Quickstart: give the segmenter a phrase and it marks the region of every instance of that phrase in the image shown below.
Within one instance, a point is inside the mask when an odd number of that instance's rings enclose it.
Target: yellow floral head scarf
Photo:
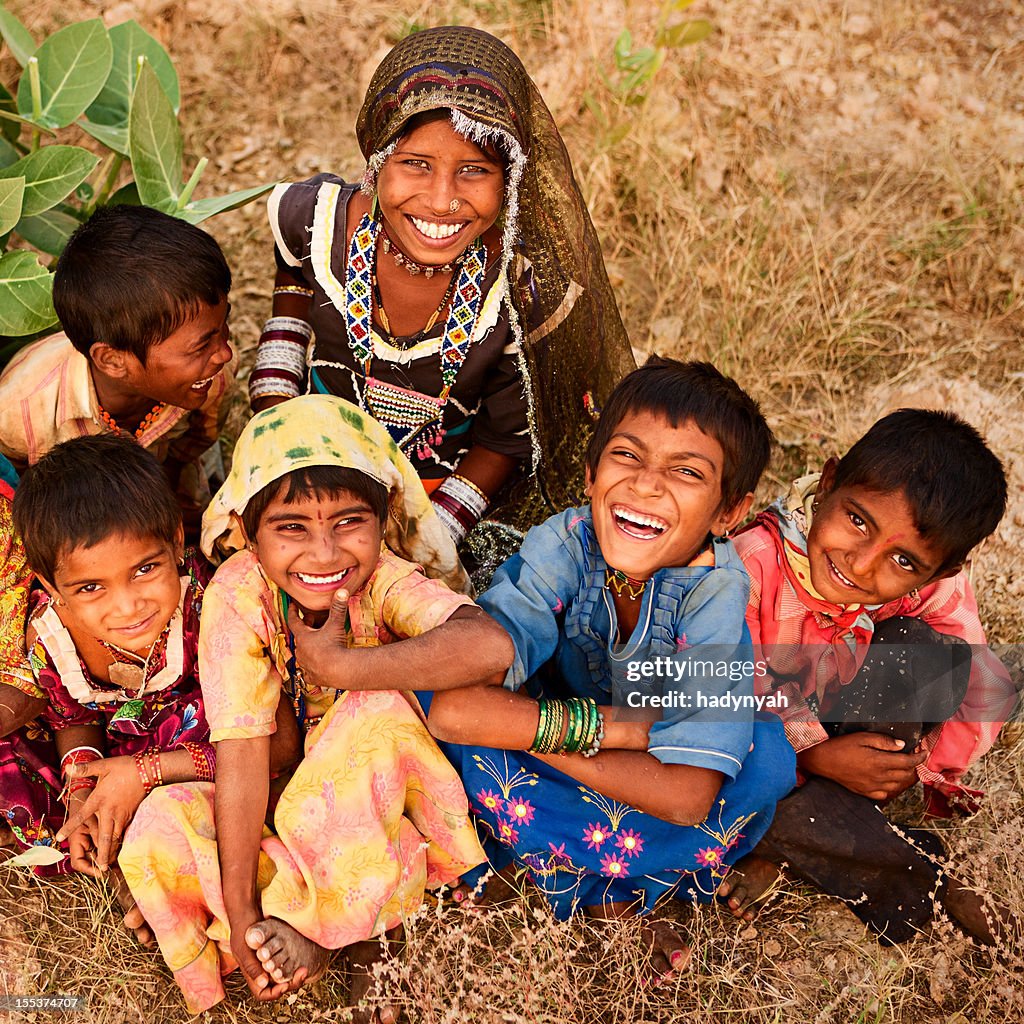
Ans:
[[[416,472],[382,425],[347,401],[329,395],[306,395],[271,407],[251,418],[235,446],[231,471],[204,514],[201,539],[202,550],[213,560],[245,546],[239,518],[251,499],[266,486],[294,470],[318,466],[334,466],[362,471],[389,490],[391,510],[385,529],[385,543],[394,554],[420,564],[429,576],[440,580],[459,593],[469,593],[470,585],[450,535],[438,518]]]

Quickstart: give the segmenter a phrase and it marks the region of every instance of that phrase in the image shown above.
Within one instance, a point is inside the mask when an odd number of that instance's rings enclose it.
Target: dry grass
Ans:
[[[182,76],[189,151],[213,157],[203,188],[216,191],[328,169],[351,175],[361,170],[352,128],[368,75],[392,42],[411,27],[455,21],[479,25],[505,38],[525,59],[562,128],[601,235],[627,327],[638,350],[710,358],[760,399],[783,445],[763,492],[848,445],[877,415],[901,403],[957,408],[987,433],[1011,472],[1011,512],[971,566],[990,635],[1009,644],[1024,640],[1024,576],[1017,571],[1024,523],[1024,438],[1020,381],[1024,380],[1024,107],[1020,92],[1024,36],[1024,5],[1018,0],[887,0],[773,0],[698,4],[719,29],[701,48],[670,54],[646,100],[629,106],[608,90],[601,72],[613,76],[612,41],[626,25],[640,44],[650,42],[659,5],[652,0],[372,0],[360,5],[323,0],[88,2],[84,0],[16,0],[10,5],[38,31],[99,12],[111,22],[134,15],[170,48]],[[427,914],[413,929],[408,959],[388,970],[412,1021],[505,1021],[882,1022],[1001,1023],[1024,1015],[1024,941],[1019,933],[996,955],[976,949],[946,926],[897,950],[876,946],[845,908],[800,890],[786,889],[753,928],[706,908],[692,924],[697,956],[691,976],[661,991],[640,987],[636,934],[628,927],[560,926],[528,905],[485,920]],[[103,1022],[185,1019],[185,1011],[165,972],[110,924],[107,902],[87,880],[45,885],[4,871],[0,910],[0,991],[69,991],[90,995],[91,1018]],[[991,794],[983,812],[948,835],[958,867],[982,890],[1024,914],[1022,748],[998,746],[971,776]],[[262,209],[253,207],[210,222],[236,272],[234,335],[248,360],[270,303],[271,242]],[[212,1021],[344,1020],[344,977],[334,971],[318,989],[272,1009],[254,1008],[237,985]]]

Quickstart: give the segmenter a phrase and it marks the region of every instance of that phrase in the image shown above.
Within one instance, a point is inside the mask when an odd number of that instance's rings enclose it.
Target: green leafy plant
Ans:
[[[15,88],[0,84],[0,333],[14,340],[0,350],[0,363],[27,339],[57,323],[51,300],[52,273],[39,257],[58,257],[74,229],[100,205],[122,203],[147,205],[194,223],[245,204],[272,188],[267,184],[212,198],[192,199],[208,160],[201,158],[190,177],[183,179],[183,138],[178,118],[180,91],[176,70],[166,50],[134,20],[107,29],[99,18],[67,25],[37,45],[29,30],[8,10],[0,6],[0,33],[23,72]],[[82,132],[92,140],[88,148],[63,142],[67,130]]]
[[[673,15],[685,10],[693,4],[694,0],[665,0],[660,9],[653,45],[645,46],[635,50],[632,34],[628,28],[623,30],[617,38],[613,53],[616,69],[616,77],[604,76],[609,89],[620,100],[630,105],[642,102],[646,97],[648,88],[663,64],[669,50],[695,44],[707,38],[713,30],[713,25],[706,19],[700,18],[677,22],[671,22]]]

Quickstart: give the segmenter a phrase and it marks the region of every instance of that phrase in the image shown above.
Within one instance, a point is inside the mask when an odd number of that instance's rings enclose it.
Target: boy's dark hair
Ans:
[[[365,473],[355,469],[333,466],[312,466],[294,470],[268,484],[251,498],[242,514],[242,521],[247,536],[250,540],[255,537],[261,518],[272,501],[280,494],[286,504],[315,497],[319,499],[332,497],[345,490],[366,501],[375,516],[382,524],[386,521],[389,509],[389,492],[385,486]]]
[[[963,562],[972,548],[995,530],[1006,509],[1007,486],[1002,464],[975,428],[951,412],[916,409],[901,409],[876,422],[837,463],[833,487],[857,486],[881,493],[903,492],[910,504],[918,532],[946,553],[939,573]]]
[[[182,523],[180,507],[164,472],[153,454],[125,435],[105,434],[72,439],[56,445],[40,461],[26,470],[14,495],[13,514],[15,528],[23,540],[29,565],[37,575],[52,585],[57,565],[64,554],[78,547],[90,547],[109,537],[119,535],[151,537],[173,544]]]
[[[606,402],[588,448],[587,461],[591,476],[595,475],[601,454],[623,419],[631,413],[648,412],[665,417],[673,428],[690,421],[720,444],[724,455],[722,478],[722,507],[729,508],[754,490],[769,461],[774,437],[756,402],[731,379],[706,362],[684,362],[652,355],[644,365],[623,378],[614,389]]]
[[[100,208],[71,237],[57,263],[53,283],[53,303],[62,327],[74,347],[86,357],[93,343],[102,342],[135,356],[144,366],[149,349],[167,338],[199,312],[201,305],[216,306],[229,294],[232,275],[219,245],[212,236],[185,221],[149,207],[120,205]]]

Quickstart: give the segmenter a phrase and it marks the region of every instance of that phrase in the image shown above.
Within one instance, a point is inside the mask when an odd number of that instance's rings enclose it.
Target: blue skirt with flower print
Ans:
[[[776,804],[795,786],[795,756],[777,717],[755,721],[753,746],[736,778],[724,782],[706,820],[695,826],[678,826],[603,796],[526,753],[471,746],[439,744],[461,775],[491,868],[498,871],[514,863],[526,870],[531,881],[545,894],[559,918],[565,919],[581,908],[619,901],[633,903],[643,913],[664,895],[709,902],[731,865],[752,850],[770,825]],[[472,884],[483,871],[478,869],[465,879]],[[418,694],[426,706],[430,695]]]

